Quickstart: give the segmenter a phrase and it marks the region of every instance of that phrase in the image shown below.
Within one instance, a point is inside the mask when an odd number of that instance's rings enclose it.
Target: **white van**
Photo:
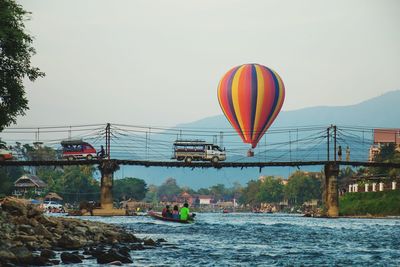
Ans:
[[[174,150],[173,154],[172,159],[176,159],[179,161],[184,161],[187,163],[194,161],[210,161],[214,163],[219,163],[217,162],[226,160],[226,152],[217,145],[210,143],[206,143],[205,141],[197,140],[178,140],[174,142]]]

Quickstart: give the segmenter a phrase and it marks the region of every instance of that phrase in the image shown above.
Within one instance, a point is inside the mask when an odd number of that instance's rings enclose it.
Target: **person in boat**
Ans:
[[[162,217],[172,218],[172,214],[170,210],[170,206],[169,205],[165,205],[167,206],[162,210]]]
[[[180,213],[180,220],[188,220],[190,216],[189,217],[190,212],[188,206],[189,206],[188,203],[184,203],[184,206],[181,208]]]
[[[176,204],[173,208],[172,214],[172,218],[175,219],[180,219],[179,210],[178,206]]]

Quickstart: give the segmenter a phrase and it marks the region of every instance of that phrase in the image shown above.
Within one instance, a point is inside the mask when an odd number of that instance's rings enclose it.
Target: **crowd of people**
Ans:
[[[173,209],[171,210],[169,205],[165,205],[167,206],[162,210],[162,215],[163,217],[175,219],[180,220],[187,220],[190,218],[190,214],[189,207],[188,203],[184,203],[183,207],[182,207],[179,212],[179,208],[178,205],[174,205]]]

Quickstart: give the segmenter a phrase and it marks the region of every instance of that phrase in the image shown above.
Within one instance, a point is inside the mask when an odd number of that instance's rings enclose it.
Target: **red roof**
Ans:
[[[374,142],[375,144],[382,143],[393,143],[400,144],[400,129],[374,129]]]

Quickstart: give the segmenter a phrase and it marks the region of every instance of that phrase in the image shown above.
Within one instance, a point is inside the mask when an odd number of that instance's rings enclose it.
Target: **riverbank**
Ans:
[[[371,192],[348,193],[339,199],[340,216],[345,216],[375,218],[379,218],[390,216],[400,216],[400,190],[391,190],[393,191]]]
[[[1,199],[0,218],[0,266],[25,265],[31,265],[42,266],[59,264],[60,262],[67,263],[80,263],[86,260],[95,260],[99,263],[109,263],[120,264],[133,262],[130,255],[130,251],[135,250],[142,250],[159,246],[163,240],[142,239],[138,238],[130,231],[114,225],[97,222],[86,221],[73,218],[53,217],[49,217],[43,214],[43,212],[33,205],[27,205],[23,202],[17,199],[11,198]]]

